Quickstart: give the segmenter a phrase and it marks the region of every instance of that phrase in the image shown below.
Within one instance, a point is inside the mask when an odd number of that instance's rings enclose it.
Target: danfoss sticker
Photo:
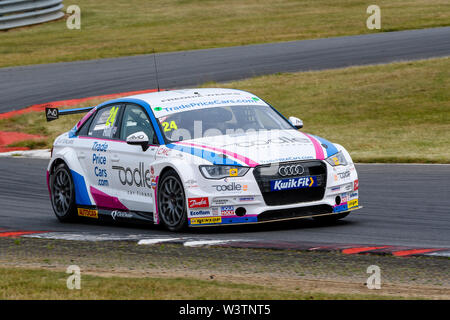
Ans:
[[[200,197],[198,198],[189,198],[188,201],[188,207],[191,208],[204,208],[209,207],[209,202],[207,197]]]

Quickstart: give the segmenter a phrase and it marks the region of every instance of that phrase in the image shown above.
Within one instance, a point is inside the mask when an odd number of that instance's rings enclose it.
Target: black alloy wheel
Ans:
[[[72,177],[69,170],[65,164],[59,164],[55,169],[51,175],[50,179],[51,201],[54,212],[56,216],[59,220],[63,222],[72,221],[76,217],[75,194],[75,189]]]
[[[186,227],[187,223],[186,201],[185,196],[184,189],[179,177],[175,171],[171,169],[163,174],[159,183],[158,184],[158,211],[161,219],[165,226],[171,231],[179,231]]]

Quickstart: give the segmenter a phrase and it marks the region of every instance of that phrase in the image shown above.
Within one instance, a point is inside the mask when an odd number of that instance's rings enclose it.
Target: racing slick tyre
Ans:
[[[321,223],[332,223],[344,218],[350,213],[348,212],[342,212],[342,213],[330,215],[324,216],[313,217],[313,219]]]
[[[179,231],[183,229],[187,226],[187,218],[185,194],[183,186],[177,173],[172,168],[163,174],[159,183],[158,184],[158,209],[159,215],[164,225],[171,231]]]
[[[67,164],[62,163],[57,166],[53,172],[50,177],[51,202],[55,214],[58,219],[62,222],[66,222],[73,221],[76,216],[75,191],[75,187],[73,181],[70,171],[66,165]]]

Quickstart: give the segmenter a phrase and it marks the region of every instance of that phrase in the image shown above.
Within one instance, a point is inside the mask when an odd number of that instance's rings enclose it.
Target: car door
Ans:
[[[85,178],[90,186],[89,190],[94,199],[97,206],[101,208],[117,209],[117,202],[113,199],[118,196],[112,180],[113,176],[112,166],[118,161],[114,156],[114,150],[120,149],[120,146],[124,143],[119,138],[119,116],[123,108],[122,104],[111,104],[99,108],[93,118],[80,129],[78,136],[77,156],[84,169]]]
[[[155,131],[145,109],[137,104],[128,103],[124,107],[120,128],[120,140],[123,142],[118,149],[111,150],[113,158],[118,160],[113,164],[113,179],[119,200],[130,210],[151,213],[153,210],[153,202],[154,192],[152,188],[151,166],[155,159],[157,147],[157,141]],[[149,137],[149,148],[145,150],[141,145],[134,145],[125,143],[128,136],[138,132],[143,132]]]

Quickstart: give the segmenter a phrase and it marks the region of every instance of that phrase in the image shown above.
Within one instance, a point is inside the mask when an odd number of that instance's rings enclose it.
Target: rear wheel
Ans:
[[[76,216],[75,193],[75,189],[72,177],[68,168],[64,163],[57,165],[50,178],[51,198],[52,206],[55,214],[58,219],[63,222],[66,222],[74,220]]]
[[[160,218],[166,227],[171,231],[179,231],[186,227],[187,223],[186,203],[184,189],[179,177],[175,171],[172,169],[163,174],[158,185],[158,210]]]
[[[341,213],[330,215],[313,217],[313,219],[319,222],[324,223],[332,223],[344,218],[350,213],[348,212],[343,212]]]

